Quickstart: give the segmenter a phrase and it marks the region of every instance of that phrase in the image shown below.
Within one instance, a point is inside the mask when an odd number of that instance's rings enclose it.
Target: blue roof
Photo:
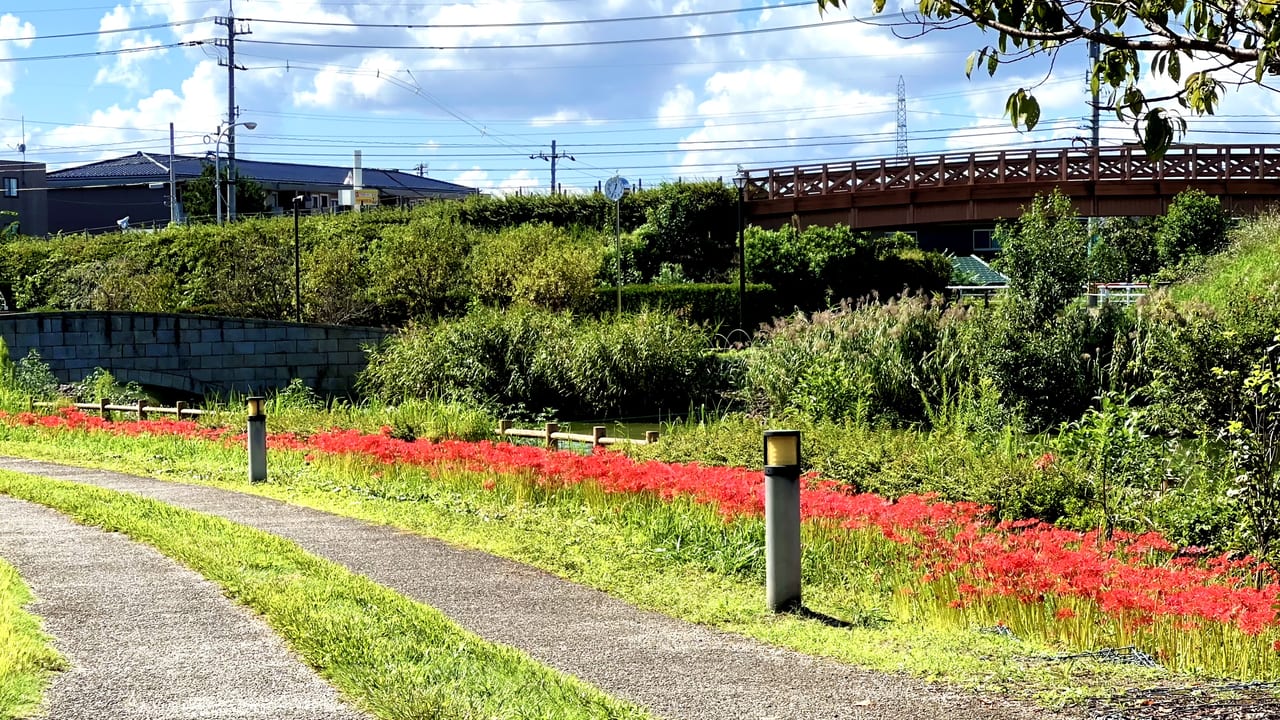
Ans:
[[[46,174],[49,187],[87,187],[103,185],[126,185],[169,181],[169,155],[140,152],[132,155],[54,171]],[[351,167],[257,161],[237,158],[237,175],[249,177],[267,186],[278,184],[318,189],[351,188]],[[392,194],[431,197],[468,195],[478,193],[476,189],[435,179],[393,170],[364,168],[362,186],[386,191]],[[208,161],[200,156],[176,155],[173,162],[175,179],[183,181],[199,177]]]
[[[993,269],[981,258],[972,255],[967,257],[952,257],[953,277],[958,276],[965,278],[963,285],[984,286],[1006,286],[1008,282],[1008,277]]]

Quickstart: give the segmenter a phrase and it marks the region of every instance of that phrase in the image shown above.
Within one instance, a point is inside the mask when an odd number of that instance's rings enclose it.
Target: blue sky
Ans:
[[[568,189],[589,189],[616,172],[649,185],[667,180],[730,177],[738,164],[751,168],[894,156],[899,78],[906,87],[908,148],[913,155],[1020,147],[1058,147],[1089,133],[1084,47],[1065,49],[1052,70],[1032,64],[1003,67],[994,79],[962,74],[967,55],[984,42],[975,32],[937,33],[909,39],[855,19],[870,12],[868,2],[820,17],[814,0],[372,0],[360,3],[314,0],[183,0],[95,4],[95,0],[17,0],[0,14],[0,87],[0,157],[19,160],[25,118],[26,159],[62,167],[140,151],[168,153],[168,123],[174,123],[179,153],[202,153],[213,148],[203,140],[227,119],[225,49],[212,42],[227,33],[213,18],[234,15],[247,33],[236,43],[238,121],[258,123],[256,130],[236,133],[240,158],[346,165],[358,148],[367,167],[394,168],[495,191],[547,191],[549,163],[528,157],[556,149],[574,157],[558,162],[558,181]],[[1193,123],[1188,142],[1272,142],[1275,93],[1253,90],[1228,94],[1218,119]],[[1008,90],[1035,83],[1043,108],[1040,130],[1016,133],[1001,116]],[[1130,130],[1111,121],[1102,132],[1106,145],[1134,140]],[[140,52],[39,60],[34,58],[158,47]]]

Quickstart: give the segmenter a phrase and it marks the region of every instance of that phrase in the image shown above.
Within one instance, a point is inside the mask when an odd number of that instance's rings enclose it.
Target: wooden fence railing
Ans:
[[[642,445],[656,443],[660,434],[656,431],[646,431],[644,439],[610,437],[606,435],[607,426],[593,426],[591,435],[565,432],[561,432],[558,423],[548,423],[541,429],[524,429],[512,427],[511,421],[501,420],[496,432],[501,437],[523,437],[543,440],[549,449],[558,449],[561,441],[587,443],[597,446],[604,446],[620,444],[629,444]]]
[[[1185,181],[1280,180],[1280,145],[1193,145],[1172,147],[1160,161],[1149,158],[1140,146],[1014,150],[867,160],[748,170],[744,194],[748,201],[938,187],[1047,182],[1122,182],[1172,180]]]
[[[139,401],[135,404],[122,405],[118,404],[113,405],[104,400],[97,403],[75,403],[71,405],[79,409],[98,411],[105,419],[112,412],[136,413],[139,419],[145,419],[150,414],[175,415],[179,419],[186,417],[195,417],[208,413],[205,410],[187,407],[185,402],[180,401],[176,402],[174,407],[167,407],[147,406],[143,401]],[[59,407],[62,403],[46,402],[32,402],[32,407]]]

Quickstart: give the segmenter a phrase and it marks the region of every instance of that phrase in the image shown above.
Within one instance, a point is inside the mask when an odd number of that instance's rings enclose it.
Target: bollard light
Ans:
[[[252,396],[247,398],[247,403],[248,415],[250,419],[265,418],[265,397],[259,396]]]
[[[776,430],[764,432],[765,445],[765,458],[766,474],[770,474],[769,468],[793,468],[797,474],[800,466],[800,431]]]
[[[768,607],[775,612],[785,612],[799,608],[801,604],[800,477],[801,451],[801,432],[792,430],[764,431],[766,552],[766,592]]]
[[[248,418],[247,427],[247,444],[249,467],[249,479],[251,483],[265,482],[267,478],[265,398],[261,396],[252,396],[247,399]]]

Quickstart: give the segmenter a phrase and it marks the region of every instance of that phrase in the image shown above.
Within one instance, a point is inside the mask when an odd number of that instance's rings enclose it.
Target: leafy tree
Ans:
[[[204,162],[200,177],[184,183],[182,191],[183,210],[188,218],[214,218],[217,207],[217,200],[214,194],[214,165]],[[236,181],[237,214],[250,215],[265,213],[267,209],[267,192],[260,183],[245,175],[238,175]],[[221,170],[221,178],[223,183],[224,207],[225,213],[225,183],[229,177],[225,165]]]
[[[1160,223],[1156,238],[1156,247],[1161,265],[1169,265],[1189,257],[1198,255],[1203,256],[1217,252],[1225,246],[1230,219],[1229,214],[1222,206],[1218,198],[1208,195],[1201,190],[1193,189],[1178,193]]]
[[[15,211],[0,211],[0,239],[7,240],[11,240],[17,237],[20,233],[19,214]]]
[[[1055,190],[1051,196],[1037,196],[1021,218],[1012,223],[1000,223],[995,234],[1002,250],[994,266],[1009,277],[1008,292],[1033,326],[1045,324],[1072,299],[1079,295],[1087,275],[1087,233],[1068,197]]]
[[[603,248],[592,240],[579,239],[564,230],[545,224],[526,224],[494,234],[479,236],[466,262],[475,297],[482,302],[503,307],[523,303],[554,310],[583,308],[589,303],[603,257]]]
[[[645,250],[636,256],[635,261],[642,276],[648,279],[656,276],[663,263],[680,264],[686,277],[699,281],[710,280],[731,266],[736,252],[736,197],[733,191],[717,183],[664,184],[656,192],[656,201],[645,209],[646,222],[636,230],[635,236],[645,242]]]
[[[452,218],[422,216],[405,225],[388,225],[383,227],[380,236],[370,245],[368,263],[369,291],[376,303],[397,318],[410,318],[440,314],[451,298],[464,294],[468,288],[464,270],[471,242],[463,226]]]
[[[1096,282],[1113,282],[1136,281],[1155,272],[1159,269],[1155,243],[1156,221],[1151,218],[1107,218],[1098,225],[1096,242],[1090,252],[1089,260],[1090,266],[1089,279]]]
[[[1243,0],[1239,2],[1189,2],[1185,0],[1118,0],[1103,3],[1090,0],[920,0],[917,13],[891,24],[907,27],[896,32],[917,35],[975,25],[996,41],[971,53],[965,74],[979,66],[992,76],[1001,65],[1041,56],[1052,61],[1065,46],[1081,41],[1097,42],[1102,51],[1087,73],[1093,87],[1103,91],[1103,108],[1114,111],[1119,120],[1132,121],[1148,153],[1159,157],[1187,127],[1180,110],[1198,115],[1213,114],[1227,85],[1264,82],[1265,76],[1280,74],[1280,25],[1275,3],[1267,0]],[[1029,87],[1019,87],[1010,94],[1005,108],[1014,125],[1032,129],[1040,118],[1039,106]],[[816,0],[820,11],[850,6],[849,0]],[[1183,73],[1183,62],[1208,58],[1207,68]],[[875,13],[884,12],[885,0],[872,0]],[[1168,85],[1173,88],[1149,96],[1148,91]],[[1144,56],[1150,58],[1146,78],[1141,67]]]

